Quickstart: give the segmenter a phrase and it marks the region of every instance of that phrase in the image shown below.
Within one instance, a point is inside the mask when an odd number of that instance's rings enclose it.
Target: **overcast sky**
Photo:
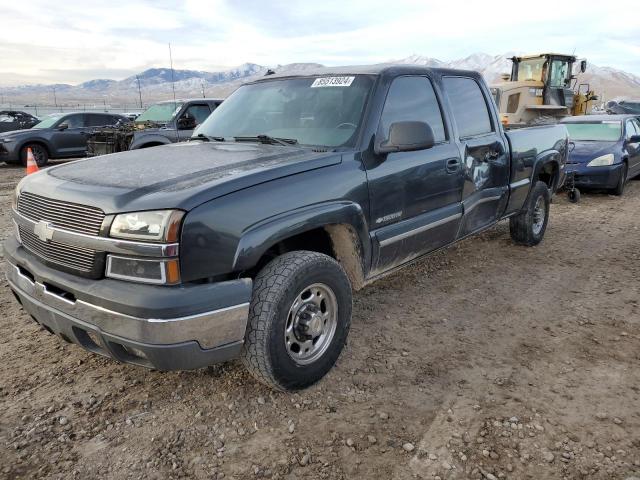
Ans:
[[[498,0],[473,1],[445,0],[324,0],[299,2],[280,0],[111,0],[107,1],[51,0],[0,0],[0,84],[45,83],[77,83],[96,78],[120,79],[148,68],[168,66],[167,44],[171,41],[175,68],[214,70],[247,62],[270,65],[298,62],[314,62],[330,65],[375,63],[417,54],[447,60],[461,58],[476,52],[490,53],[556,51],[577,54],[600,66],[610,66],[640,75],[640,8],[637,0],[609,0],[605,2],[541,0],[531,2]]]

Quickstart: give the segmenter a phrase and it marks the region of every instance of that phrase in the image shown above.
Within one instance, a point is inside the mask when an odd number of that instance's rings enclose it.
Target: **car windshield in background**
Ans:
[[[622,130],[622,126],[620,121],[602,121],[604,122],[592,123],[581,122],[579,123],[566,123],[565,125],[569,132],[570,139],[576,141],[609,141],[613,142],[617,141],[621,138]]]
[[[365,104],[373,82],[371,77],[362,75],[332,76],[312,78],[298,78],[266,81],[242,86],[220,105],[200,127],[196,133],[212,137],[231,139],[235,137],[255,137],[259,135],[267,135],[271,137],[296,140],[298,144],[330,147],[351,146],[362,119]]]
[[[170,103],[163,103],[150,106],[146,111],[136,118],[135,122],[143,122],[147,121],[154,122],[169,122],[181,107],[183,105],[180,103],[168,102]]]
[[[48,117],[31,128],[33,128],[37,129],[48,128],[52,127],[63,115],[53,115]]]

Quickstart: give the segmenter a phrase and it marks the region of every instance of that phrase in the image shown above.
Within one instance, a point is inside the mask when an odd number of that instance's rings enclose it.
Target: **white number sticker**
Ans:
[[[347,87],[351,85],[355,78],[354,76],[342,76],[338,77],[328,77],[318,78],[312,83],[311,88],[332,87]]]

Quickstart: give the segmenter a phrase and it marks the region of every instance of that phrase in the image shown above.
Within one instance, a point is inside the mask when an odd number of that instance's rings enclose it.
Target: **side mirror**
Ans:
[[[581,60],[580,65],[580,72],[583,73],[586,71],[587,67],[587,60],[585,59],[586,60]]]
[[[378,154],[385,154],[395,152],[416,151],[430,148],[436,145],[432,128],[426,122],[412,121],[403,121],[391,124],[389,132],[389,138],[378,145],[374,151]]]
[[[69,125],[66,123],[64,123],[60,125],[56,128],[60,131],[63,131],[69,128]]]
[[[633,135],[629,138],[628,142],[631,143],[640,143],[640,135]]]

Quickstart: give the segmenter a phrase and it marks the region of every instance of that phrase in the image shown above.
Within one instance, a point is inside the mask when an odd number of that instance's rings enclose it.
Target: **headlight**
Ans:
[[[178,242],[181,221],[185,213],[177,210],[160,210],[158,211],[135,212],[117,215],[111,225],[110,232],[110,237],[134,240],[139,240],[151,242]]]
[[[596,158],[590,161],[587,165],[588,167],[605,166],[609,166],[613,164],[615,159],[613,154],[607,154]]]
[[[107,255],[106,276],[113,278],[137,282],[154,284],[169,285],[179,284],[180,280],[180,272],[178,259],[144,259]]]

